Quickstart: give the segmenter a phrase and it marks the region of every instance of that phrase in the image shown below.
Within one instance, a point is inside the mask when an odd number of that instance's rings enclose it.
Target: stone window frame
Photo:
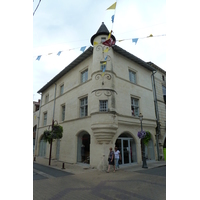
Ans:
[[[99,112],[108,112],[108,100],[99,100]]]
[[[43,126],[46,126],[47,124],[47,112],[46,110],[43,114]],[[45,118],[45,116],[46,116],[46,117]]]
[[[105,61],[100,61],[100,70],[103,71],[104,67],[106,71],[106,68],[107,62]],[[102,64],[105,63],[106,62],[106,64]]]
[[[88,116],[88,96],[82,96],[84,97],[80,97],[79,100],[79,117],[82,117],[80,118]],[[83,110],[83,116],[82,113],[82,108]],[[82,101],[84,101],[83,103],[82,105]]]
[[[140,97],[134,96],[131,95],[131,115],[137,117],[139,117],[139,113],[141,112],[140,103]],[[137,100],[138,104],[137,105],[133,105],[133,100],[132,102],[133,98],[135,100]],[[137,114],[136,116],[134,111],[133,113],[133,108],[135,110],[136,107],[138,110]]]
[[[105,42],[106,41],[106,37],[101,37],[101,43]]]
[[[65,115],[66,117],[65,113],[66,115],[66,106],[67,105],[63,104],[61,106],[61,121],[64,121],[65,119]],[[63,107],[64,109],[64,114],[63,113]],[[64,116],[63,118],[63,114]]]
[[[64,83],[61,83],[60,86],[60,95],[64,94]]]
[[[45,104],[49,102],[49,93],[45,95]]]
[[[137,77],[138,79],[137,75],[137,71],[129,67],[128,67],[129,81],[132,83],[137,84]],[[134,81],[131,80],[130,72],[131,73],[135,74],[134,75]]]
[[[89,67],[85,68],[81,71],[80,70],[81,76],[81,84],[86,82],[88,79],[88,68]],[[87,73],[87,78],[84,78],[86,71]]]

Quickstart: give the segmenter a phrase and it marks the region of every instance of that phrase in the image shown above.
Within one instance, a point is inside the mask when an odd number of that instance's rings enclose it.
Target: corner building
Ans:
[[[43,141],[43,133],[48,127],[52,123],[52,119],[57,120],[60,125],[63,126],[63,138],[59,140],[54,140],[52,148],[52,158],[69,163],[78,163],[80,162],[87,163],[91,166],[101,170],[106,169],[108,162],[107,160],[109,152],[109,148],[117,146],[121,153],[122,157],[121,164],[142,163],[141,144],[137,134],[141,127],[139,117],[139,113],[143,113],[143,130],[150,131],[152,138],[145,151],[147,160],[157,160],[156,140],[155,136],[156,132],[156,121],[153,92],[151,78],[152,72],[156,70],[150,65],[116,45],[108,48],[101,43],[108,39],[109,31],[103,22],[96,34],[91,37],[91,46],[38,91],[41,95],[41,105],[40,110],[37,146],[34,155],[49,158],[49,144]],[[113,34],[111,39],[116,40]],[[102,72],[105,66],[105,73]]]

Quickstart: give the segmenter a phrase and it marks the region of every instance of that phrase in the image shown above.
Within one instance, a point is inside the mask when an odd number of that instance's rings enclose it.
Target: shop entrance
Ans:
[[[126,133],[124,133],[120,135],[116,141],[115,146],[117,147],[121,154],[121,160],[119,160],[119,164],[130,164],[136,162],[137,162],[136,145],[134,138],[132,138],[130,134]]]
[[[78,136],[78,143],[77,148],[78,146],[77,153],[77,162],[85,163],[90,164],[90,135],[86,132],[85,131],[81,132]]]

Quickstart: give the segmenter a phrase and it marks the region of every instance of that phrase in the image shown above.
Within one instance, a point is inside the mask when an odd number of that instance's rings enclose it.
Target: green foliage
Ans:
[[[149,141],[151,138],[151,133],[148,131],[146,131],[146,135],[143,139],[143,143],[147,146]]]
[[[45,130],[44,133],[44,137],[43,137],[46,142],[49,142],[50,145],[52,139],[61,139],[63,136],[63,127],[59,125],[54,125],[53,130],[49,131],[50,130]]]

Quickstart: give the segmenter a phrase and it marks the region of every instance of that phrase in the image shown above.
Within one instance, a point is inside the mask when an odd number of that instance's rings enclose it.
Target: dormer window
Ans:
[[[101,43],[105,42],[106,41],[106,37],[101,37]]]
[[[106,67],[106,61],[101,61],[100,64],[100,69],[101,71],[105,71]]]

